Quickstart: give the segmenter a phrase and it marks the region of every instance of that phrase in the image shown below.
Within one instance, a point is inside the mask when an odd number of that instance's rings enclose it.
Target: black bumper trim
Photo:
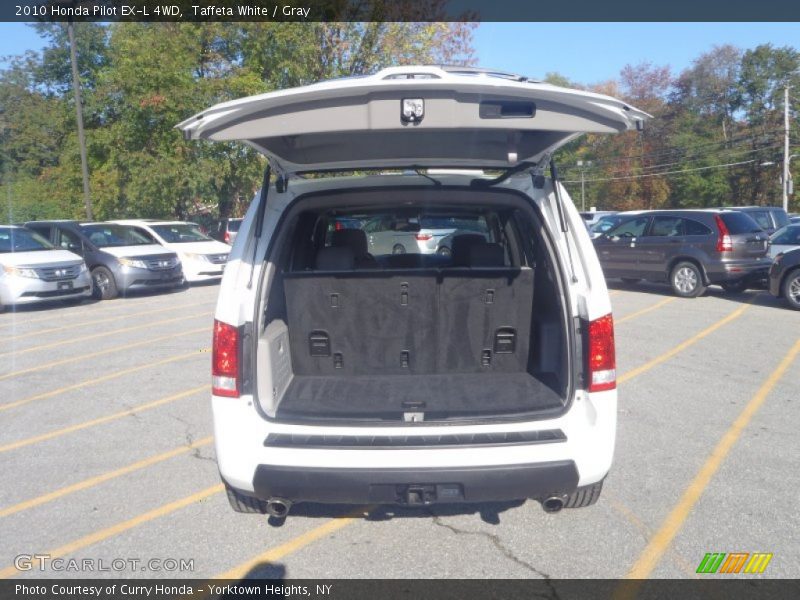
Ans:
[[[422,504],[464,502],[504,501],[567,495],[576,491],[579,477],[574,461],[554,461],[543,463],[493,466],[405,469],[337,469],[309,468],[263,465],[257,467],[253,483],[256,497],[263,500],[278,498],[295,502],[314,502],[340,504]]]
[[[301,448],[311,449],[332,448],[346,449],[369,448],[381,449],[392,448],[400,448],[419,449],[449,447],[485,447],[567,442],[567,436],[560,429],[531,431],[470,434],[418,435],[385,436],[379,435],[329,435],[269,434],[264,442],[264,447]]]

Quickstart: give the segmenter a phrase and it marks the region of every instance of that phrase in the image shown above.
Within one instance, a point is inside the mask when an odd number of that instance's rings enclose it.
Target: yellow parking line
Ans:
[[[680,499],[660,527],[627,575],[628,579],[642,580],[650,575],[680,529],[693,508],[750,421],[766,400],[769,394],[800,352],[800,339],[798,339],[776,368],[764,382],[717,444],[708,458],[684,492]],[[616,597],[632,597],[638,589],[638,584],[628,584],[621,587]]]
[[[125,417],[136,413],[155,408],[200,392],[210,390],[210,386],[207,384],[169,396],[122,411],[116,413],[56,430],[43,434],[4,445],[0,447],[0,453],[6,452],[58,437]]]
[[[209,316],[213,313],[206,311],[163,320],[149,322],[138,325],[94,334],[27,348],[3,353],[0,354],[0,358],[11,355],[16,356],[30,352],[48,349],[65,345],[99,338],[132,331],[149,328],[154,326],[186,320],[203,316]]]
[[[224,489],[222,484],[217,484],[184,498],[174,501],[125,521],[80,538],[58,548],[49,551],[45,553],[53,558],[65,556],[119,534],[145,523],[167,515],[185,507],[192,505],[220,492]],[[6,579],[17,574],[18,570],[13,566],[0,570],[0,579]]]
[[[0,510],[0,518],[9,516],[16,513],[36,507],[76,492],[90,488],[110,480],[148,467],[210,444],[214,441],[212,436],[208,436],[188,445],[184,445],[169,451],[146,458],[128,465],[53,491],[45,494]]]
[[[0,405],[0,412],[21,406],[31,402],[56,396],[66,392],[96,384],[123,376],[128,374],[197,356],[201,354],[202,350],[182,354],[169,357],[165,359],[113,372],[100,377],[94,378],[38,394],[13,402]]]
[[[333,519],[278,546],[270,549],[256,556],[241,564],[213,577],[214,580],[225,579],[241,579],[254,568],[263,563],[273,563],[332,533],[349,525],[363,517],[373,507],[359,508],[347,516]]]
[[[633,313],[620,318],[614,320],[614,324],[618,325],[629,320],[631,320],[655,310],[667,304],[676,300],[676,297],[668,297],[653,305],[640,310]]]
[[[155,338],[151,338],[133,343],[119,345],[88,354],[78,354],[70,357],[47,363],[41,363],[36,366],[0,375],[1,380],[66,364],[71,362],[82,361],[102,355],[104,356],[110,353],[146,345],[151,345],[157,342],[211,330],[208,326],[194,329]],[[2,405],[0,405],[0,410],[3,410]]]
[[[700,332],[652,360],[622,375],[618,379],[618,383],[623,383],[639,375],[668,360],[725,325],[737,319],[750,307],[754,299],[752,297],[748,302],[736,310]]]
[[[192,308],[197,306],[209,304],[207,301],[182,305],[170,306],[153,310],[149,310],[113,316],[101,319],[95,319],[73,323],[67,325],[20,334],[5,338],[6,341],[12,341],[45,334],[52,333],[85,326],[94,326],[100,323],[110,322],[146,315],[151,315],[164,312]]]

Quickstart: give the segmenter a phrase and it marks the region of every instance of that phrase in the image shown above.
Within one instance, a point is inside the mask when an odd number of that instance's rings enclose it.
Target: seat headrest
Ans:
[[[484,243],[471,245],[468,251],[470,267],[501,267],[505,266],[504,248],[500,244],[494,243]]]
[[[358,229],[341,229],[332,232],[331,243],[332,247],[347,247],[351,248],[357,257],[368,254],[368,245],[366,233],[362,230]]]
[[[348,247],[325,247],[318,251],[315,262],[315,269],[323,271],[336,271],[353,270],[355,266],[355,256],[352,249]]]
[[[452,266],[469,266],[469,248],[474,245],[486,243],[485,237],[482,234],[470,233],[468,234],[461,234],[457,235],[452,238],[451,246]]]

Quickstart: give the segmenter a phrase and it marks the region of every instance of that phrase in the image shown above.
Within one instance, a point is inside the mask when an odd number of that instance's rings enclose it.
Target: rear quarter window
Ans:
[[[705,225],[695,220],[691,219],[684,219],[683,221],[684,235],[708,235],[712,234],[712,230]]]
[[[727,228],[731,234],[737,234],[750,233],[764,229],[748,214],[738,212],[722,213],[721,217]]]

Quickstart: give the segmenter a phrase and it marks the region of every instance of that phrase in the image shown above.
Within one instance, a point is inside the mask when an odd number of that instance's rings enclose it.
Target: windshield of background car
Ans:
[[[739,234],[759,232],[763,229],[749,214],[738,212],[732,212],[728,213],[722,213],[721,217],[731,235]],[[766,226],[771,228],[771,224]]]
[[[242,221],[241,219],[231,219],[230,221],[229,219],[227,226],[227,230],[230,232],[238,232],[239,229]]]
[[[158,225],[151,225],[152,229],[163,239],[168,243],[183,243],[211,241],[212,239],[201,232],[198,226],[193,224],[184,223],[182,224]]]
[[[781,245],[800,245],[800,225],[794,225],[785,227],[775,232],[770,239],[772,244]]]
[[[40,235],[26,229],[5,227],[0,229],[0,253],[23,252],[54,249],[53,245]]]
[[[153,243],[130,226],[109,224],[83,224],[80,226],[84,235],[88,238],[91,243],[100,248],[105,247],[110,247],[146,245]]]

